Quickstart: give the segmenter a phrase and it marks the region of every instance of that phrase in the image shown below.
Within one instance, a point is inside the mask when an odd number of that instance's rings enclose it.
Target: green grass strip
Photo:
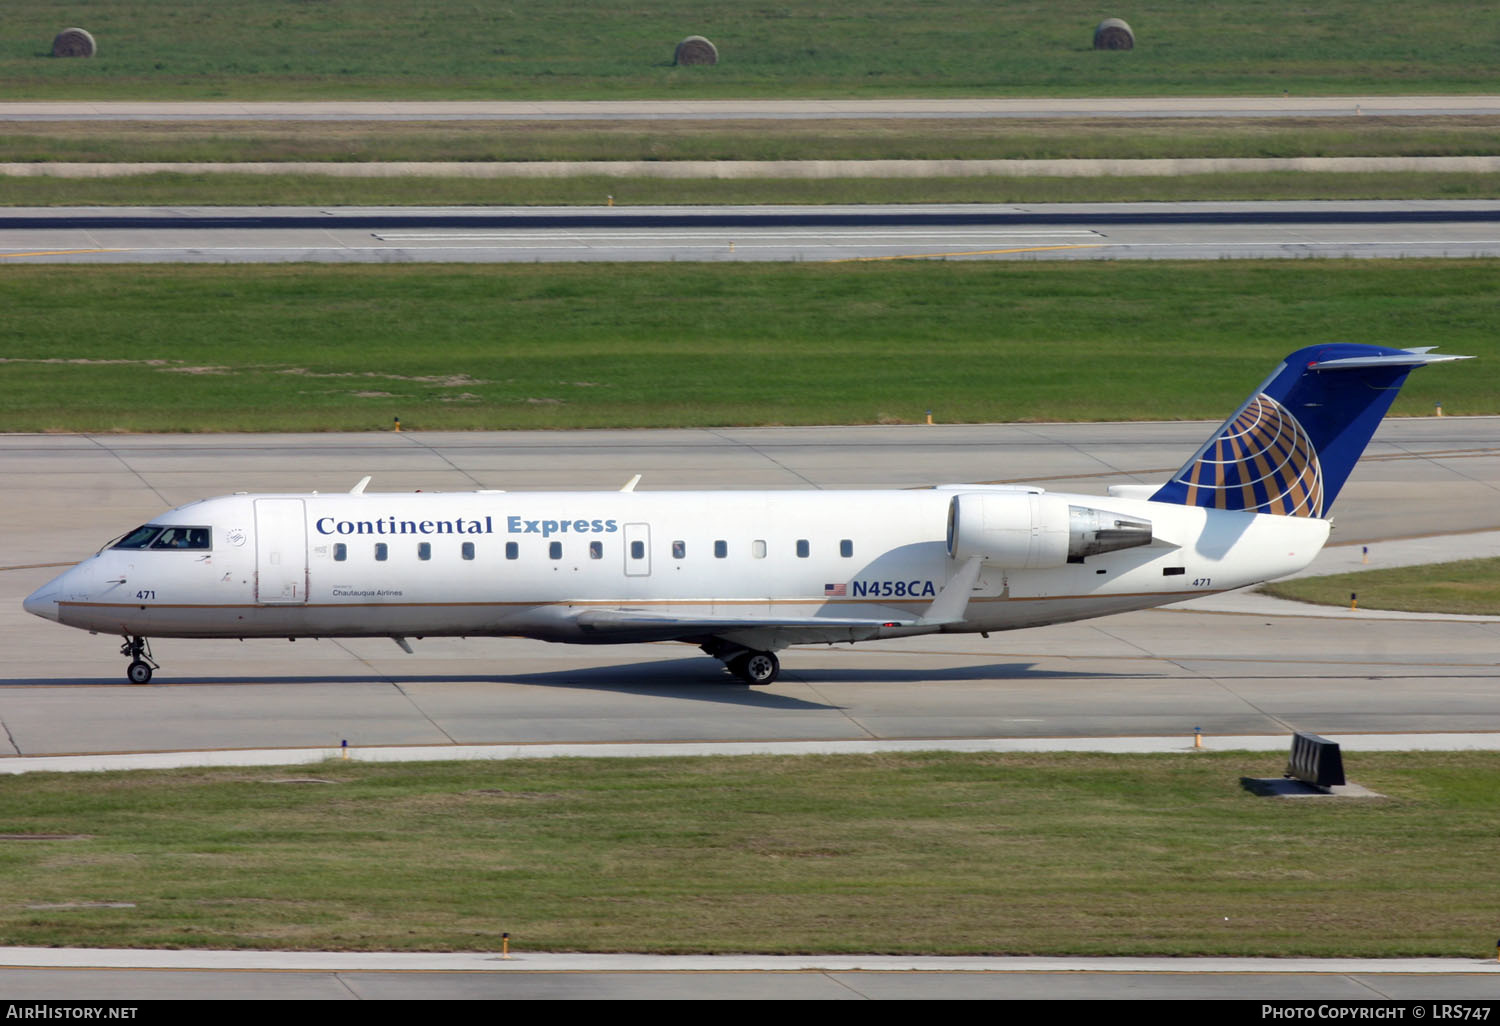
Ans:
[[[17,99],[492,99],[1056,95],[1349,95],[1363,93],[1500,93],[1500,62],[1492,13],[1460,0],[1326,0],[1318,5],[1282,0],[1235,4],[1164,0],[1126,12],[1138,43],[1132,52],[1093,51],[1092,34],[1103,16],[1099,5],[1074,1],[870,0],[853,7],[814,0],[783,0],[770,6],[715,0],[671,0],[645,5],[605,0],[583,4],[476,4],[468,0],[364,0],[355,7],[334,3],[265,3],[260,0],[116,0],[82,5],[65,19],[49,4],[12,4],[0,44],[0,77]],[[98,55],[90,59],[51,59],[52,36],[74,19],[97,37]],[[689,34],[704,34],[716,43],[721,59],[715,67],[673,67],[674,47]]]
[[[690,952],[1407,957],[1482,957],[1493,952],[1495,753],[1346,755],[1348,776],[1386,798],[1298,800],[1253,797],[1241,779],[1280,777],[1286,757],[1261,753],[1184,753],[1176,756],[891,754],[866,756],[524,761],[388,765],[333,762],[314,767],[13,776],[0,779],[0,833],[82,835],[70,840],[0,841],[0,944],[354,950],[495,950],[509,931],[512,950]]]
[[[105,178],[0,177],[0,206],[518,206],[604,206],[612,196],[617,206],[712,204],[753,205],[1165,202],[1267,200],[1490,199],[1500,197],[1500,175],[1479,173],[1413,172],[1268,172],[1139,177],[1009,177],[806,179],[680,179],[608,177],[489,179],[434,177],[345,178],[311,174],[161,173]]]
[[[1482,615],[1500,615],[1500,559],[1488,558],[1297,579],[1264,586],[1260,590],[1275,597],[1311,603],[1349,607],[1352,593],[1361,608],[1419,612]]]
[[[397,416],[410,429],[496,429],[921,422],[930,409],[938,422],[1222,418],[1288,352],[1316,341],[1350,341],[1397,346],[1427,344],[1482,357],[1458,371],[1440,367],[1415,374],[1394,407],[1397,415],[1427,415],[1439,401],[1450,415],[1500,413],[1493,260],[1042,264],[981,261],[807,264],[59,266],[14,264],[0,278],[0,381],[10,431],[330,431],[386,429]]]
[[[1489,115],[1420,117],[1250,118],[881,119],[576,121],[117,121],[9,122],[0,127],[0,162],[58,162],[483,161],[717,160],[1030,159],[1252,158],[1493,155],[1497,152],[1500,118]]]

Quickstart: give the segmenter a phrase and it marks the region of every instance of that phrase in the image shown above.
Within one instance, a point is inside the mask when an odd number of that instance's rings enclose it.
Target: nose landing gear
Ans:
[[[127,679],[134,684],[146,684],[151,680],[154,669],[160,668],[152,657],[148,640],[140,636],[129,637],[122,646],[120,652],[132,660],[127,669]]]

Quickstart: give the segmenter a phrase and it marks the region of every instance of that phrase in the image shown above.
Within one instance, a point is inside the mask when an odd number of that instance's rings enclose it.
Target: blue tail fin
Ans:
[[[1432,354],[1428,349],[1401,350],[1368,345],[1342,343],[1308,347],[1291,354],[1205,444],[1151,499],[1158,501],[1213,508],[1310,517],[1324,517],[1411,370],[1418,365],[1467,358]]]

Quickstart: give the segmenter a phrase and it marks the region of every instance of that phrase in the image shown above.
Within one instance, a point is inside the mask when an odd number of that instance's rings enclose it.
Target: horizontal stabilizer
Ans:
[[[1163,482],[1148,484],[1137,484],[1133,483],[1108,485],[1107,493],[1110,497],[1145,500],[1150,500],[1163,486]]]
[[[1435,354],[1431,352],[1432,347],[1422,347],[1369,356],[1336,358],[1313,361],[1307,365],[1309,369],[1318,371],[1380,367],[1415,367],[1435,363],[1472,359],[1472,356],[1462,355]]]

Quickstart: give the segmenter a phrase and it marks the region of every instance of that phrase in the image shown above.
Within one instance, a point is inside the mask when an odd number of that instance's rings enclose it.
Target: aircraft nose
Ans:
[[[32,593],[23,600],[23,607],[25,611],[37,616],[54,621],[58,621],[59,617],[57,600],[60,590],[57,580],[54,579]]]

